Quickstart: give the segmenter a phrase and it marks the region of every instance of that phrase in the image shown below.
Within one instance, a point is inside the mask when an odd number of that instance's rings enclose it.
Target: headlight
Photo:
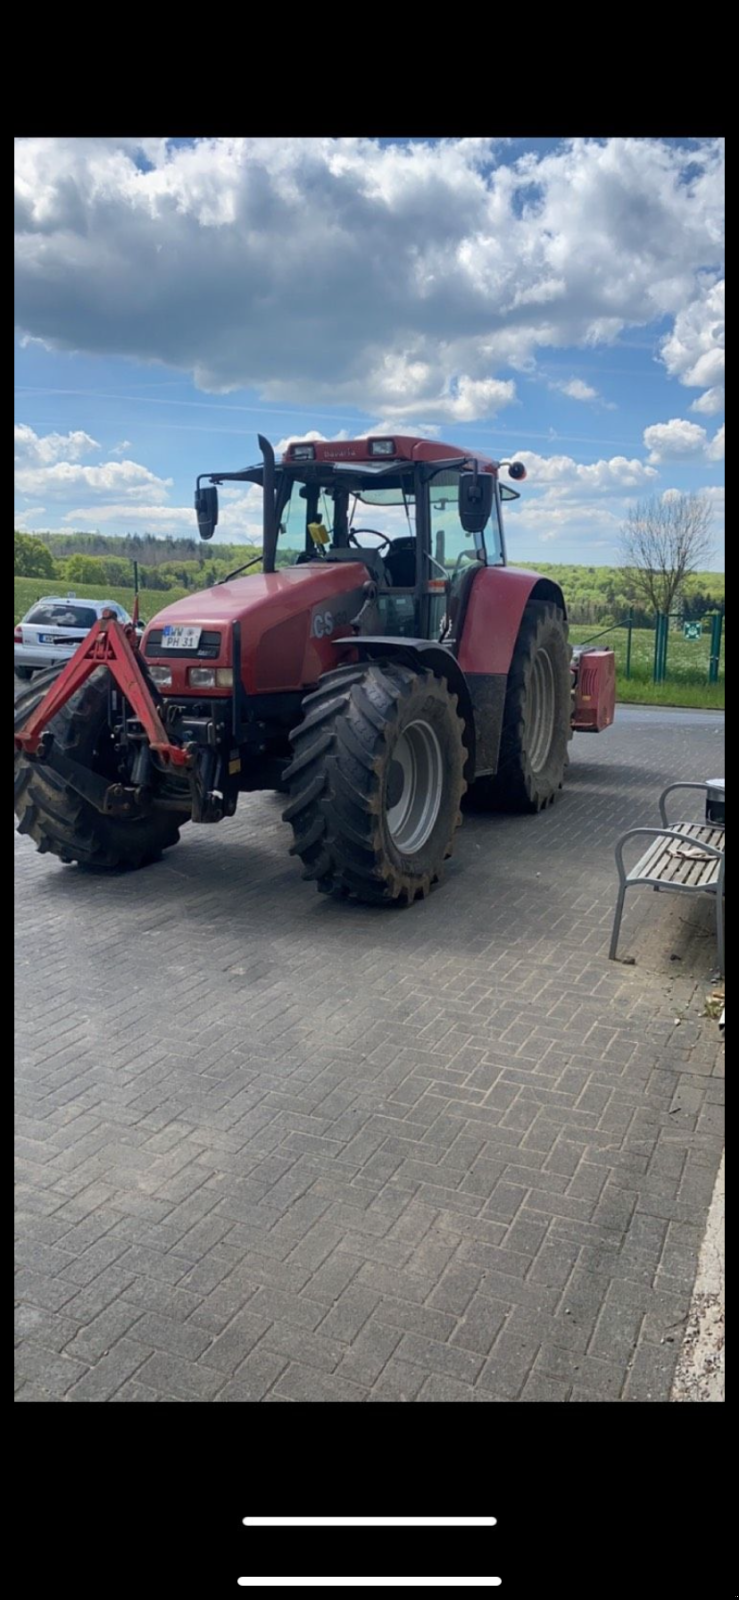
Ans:
[[[163,666],[155,666],[148,666],[149,675],[154,683],[160,688],[172,688],[172,673],[171,668]]]
[[[233,670],[229,668],[199,667],[192,667],[188,669],[188,682],[191,688],[206,689],[218,687],[229,688],[233,687]]]

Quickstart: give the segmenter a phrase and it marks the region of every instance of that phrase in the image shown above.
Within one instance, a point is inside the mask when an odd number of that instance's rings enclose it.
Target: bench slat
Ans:
[[[672,885],[698,891],[715,888],[721,863],[717,857],[703,858],[683,857],[677,854],[675,840],[668,840],[658,835],[627,875],[627,882],[644,879],[658,887],[668,888]],[[726,830],[720,826],[697,823],[678,823],[673,825],[673,831],[685,836],[686,845],[708,844],[723,850]]]
[[[644,854],[629,871],[628,877],[642,877],[647,875],[664,850],[664,840],[656,837]]]

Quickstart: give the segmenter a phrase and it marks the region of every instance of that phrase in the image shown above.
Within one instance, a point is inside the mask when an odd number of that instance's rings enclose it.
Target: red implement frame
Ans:
[[[144,728],[151,748],[166,762],[183,767],[190,766],[190,757],[184,749],[170,742],[138,663],[133,629],[120,623],[111,612],[104,612],[100,620],[96,622],[56,681],[52,684],[21,730],[15,736],[15,746],[31,755],[35,753],[51,720],[98,667],[107,667]]]

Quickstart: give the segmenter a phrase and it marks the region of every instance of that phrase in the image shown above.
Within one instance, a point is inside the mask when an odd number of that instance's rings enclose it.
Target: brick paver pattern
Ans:
[[[700,1016],[705,985],[686,958],[671,977],[649,965],[650,939],[677,902],[644,892],[626,906],[620,955],[642,938],[635,967],[606,959],[616,888],[612,844],[628,825],[653,822],[662,785],[723,771],[722,719],[623,712],[608,734],[574,740],[568,785],[556,806],[538,818],[467,816],[444,885],[409,911],[384,911],[326,900],[301,880],[277,795],[244,797],[236,818],[216,828],[186,827],[181,844],[150,870],[110,880],[63,867],[16,835],[17,907],[19,1214],[17,1398],[32,1401],[648,1401],[668,1398],[721,1147],[721,1055],[715,1023]],[[703,941],[711,964],[711,903],[677,901],[685,921],[704,918]]]

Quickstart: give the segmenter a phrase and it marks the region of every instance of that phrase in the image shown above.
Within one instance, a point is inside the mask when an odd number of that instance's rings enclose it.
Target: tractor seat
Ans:
[[[416,581],[416,556],[415,541],[411,544],[399,540],[384,554],[384,561],[390,586],[396,588],[414,588]]]

